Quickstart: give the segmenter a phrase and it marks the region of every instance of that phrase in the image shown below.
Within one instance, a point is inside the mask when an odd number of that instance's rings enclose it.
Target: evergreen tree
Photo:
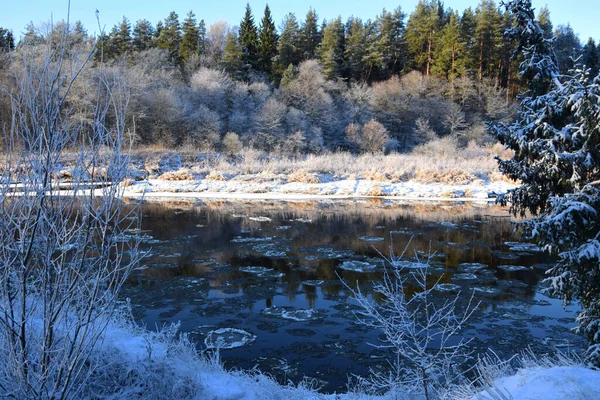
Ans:
[[[474,11],[469,7],[463,11],[460,22],[461,34],[461,39],[465,45],[466,56],[465,65],[466,70],[470,75],[474,75],[477,69],[476,56],[474,56],[475,50],[475,29],[477,24]]]
[[[164,21],[164,23],[159,32],[159,27],[157,24],[157,31],[158,35],[157,42],[157,48],[168,50],[172,63],[179,64],[179,47],[181,40],[181,34],[178,16],[173,10]]]
[[[554,36],[554,48],[560,70],[561,73],[566,74],[575,67],[574,61],[580,56],[582,47],[578,37],[574,32],[570,25],[559,25],[555,31]]]
[[[87,39],[88,39],[88,35],[87,31],[84,27],[82,22],[79,20],[77,20],[74,25],[71,35],[73,42],[77,43],[81,43]]]
[[[41,43],[41,42],[43,38],[39,35],[37,30],[33,22],[31,22],[26,25],[25,30],[22,34],[22,38],[21,40],[23,44],[28,45],[35,45]]]
[[[536,22],[542,30],[544,34],[544,39],[551,39],[553,36],[553,26],[550,17],[550,11],[546,5],[539,10]]]
[[[206,52],[206,25],[204,19],[202,19],[198,24],[198,39],[199,37],[198,46],[198,54],[205,54]]]
[[[594,39],[590,37],[587,42],[582,51],[582,56],[581,63],[589,70],[588,72],[591,79],[597,76],[599,71],[600,65],[600,57]]]
[[[369,58],[373,60],[378,59],[380,63],[380,68],[377,72],[376,77],[380,79],[386,79],[395,74],[399,73],[402,69],[404,65],[405,53],[404,31],[405,31],[404,23],[405,15],[399,7],[393,12],[383,10],[381,15],[377,17],[375,24],[377,37],[374,48],[371,49],[371,54]],[[377,52],[377,57],[372,54],[373,50]]]
[[[154,40],[157,41],[164,27],[164,25],[162,21],[158,21],[156,25],[156,28],[154,34]]]
[[[139,52],[147,49],[153,47],[153,38],[155,34],[154,29],[152,25],[148,20],[143,19],[137,21],[135,26],[133,29],[133,34],[132,43],[135,50]]]
[[[493,0],[482,0],[475,12],[476,23],[475,32],[476,43],[477,71],[479,80],[483,79],[484,75],[491,76],[496,72],[495,68],[499,63],[499,56],[502,43],[503,34],[502,29],[502,17]]]
[[[466,74],[465,61],[465,55],[466,51],[465,44],[462,40],[461,33],[460,18],[457,12],[451,12],[449,21],[441,31],[439,45],[436,50],[434,63],[432,67],[432,73],[449,78],[452,85],[454,84],[454,78]]]
[[[492,124],[489,129],[501,142],[514,151],[512,160],[498,160],[501,171],[513,179],[522,181],[522,185],[500,197],[502,204],[510,203],[512,212],[523,216],[528,212],[534,216],[521,224],[527,234],[537,239],[541,245],[559,255],[559,262],[547,272],[553,290],[563,295],[566,300],[579,299],[584,309],[578,316],[579,330],[589,339],[588,361],[600,366],[600,260],[600,124],[600,87],[598,80],[592,82],[583,74],[561,75],[551,43],[545,38],[543,29],[536,24],[530,0],[511,0],[506,5],[517,22],[512,32],[519,41],[518,51],[523,51],[525,60],[521,65],[521,74],[530,77],[528,95],[521,100],[518,120],[511,125]]]
[[[300,30],[297,19],[293,13],[289,13],[284,19],[283,23],[277,51],[278,55],[277,62],[278,66],[278,70],[280,74],[287,69],[290,65],[297,66],[302,59],[301,41]]]
[[[258,48],[259,56],[259,69],[270,75],[273,73],[273,58],[277,55],[278,37],[275,26],[272,19],[270,10],[268,4],[265,9],[263,18],[261,22],[259,33],[259,44]]]
[[[346,63],[345,67],[350,78],[355,81],[364,81],[368,80],[373,65],[381,64],[381,60],[376,56],[368,57],[369,44],[370,38],[369,32],[372,28],[363,24],[362,19],[351,17],[346,24],[345,55]]]
[[[258,49],[258,36],[256,27],[254,21],[249,3],[247,3],[245,15],[240,24],[239,30],[238,39],[242,52],[242,61],[244,65],[244,68],[251,68],[258,69],[259,64]]]
[[[338,18],[327,24],[323,31],[323,38],[321,44],[319,53],[324,75],[330,79],[340,78],[344,77],[345,61],[345,37],[344,26],[341,21],[341,17]]]
[[[131,27],[128,19],[124,16],[120,24],[114,26],[110,34],[109,45],[109,49],[104,50],[109,52],[105,53],[105,57],[110,58],[119,56],[124,55],[130,52],[132,45],[131,31]]]
[[[189,11],[182,25],[182,31],[181,42],[178,50],[180,59],[183,61],[187,61],[192,55],[199,54],[199,47],[200,35],[195,17],[194,11]]]
[[[303,60],[314,59],[317,55],[318,47],[321,41],[321,37],[318,26],[318,17],[315,11],[310,7],[301,30],[301,50],[303,54]]]
[[[12,32],[7,29],[0,27],[0,52],[8,52],[14,50],[15,46],[14,38]]]
[[[223,61],[222,61],[224,69],[236,79],[240,80],[244,78],[242,59],[243,55],[236,29],[230,29],[227,34],[223,54]]]
[[[424,73],[429,76],[431,72],[431,68],[436,45],[440,29],[440,16],[439,3],[435,0],[419,0],[415,10],[409,17],[407,24],[405,37],[410,58],[412,62],[411,67],[416,69]]]

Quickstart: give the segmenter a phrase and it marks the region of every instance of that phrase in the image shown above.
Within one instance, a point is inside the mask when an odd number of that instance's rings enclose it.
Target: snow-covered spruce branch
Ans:
[[[478,307],[471,296],[461,313],[457,312],[460,293],[451,299],[440,302],[432,297],[432,293],[440,282],[439,278],[431,287],[428,283],[428,264],[412,263],[410,268],[404,267],[397,257],[386,259],[387,266],[382,281],[375,284],[373,291],[383,296],[380,305],[358,289],[353,289],[344,283],[363,310],[356,314],[359,322],[368,327],[379,330],[384,334],[383,345],[371,344],[376,347],[392,349],[395,358],[389,361],[388,372],[372,372],[369,378],[363,379],[360,385],[374,392],[407,391],[413,395],[422,396],[426,399],[438,398],[443,390],[449,386],[455,376],[453,369],[460,359],[468,355],[467,346],[470,340],[459,338],[468,320]]]
[[[113,312],[118,292],[136,261],[137,243],[122,241],[124,230],[138,228],[136,208],[124,209],[120,199],[122,190],[118,185],[127,172],[128,160],[120,151],[125,138],[124,123],[129,94],[124,83],[98,72],[87,88],[79,86],[78,81],[92,55],[90,49],[72,47],[69,43],[69,28],[67,23],[58,42],[48,41],[34,46],[23,46],[18,53],[21,63],[15,77],[19,87],[11,95],[12,113],[0,190],[2,205],[0,209],[0,339],[0,396],[9,398],[56,399],[78,398],[78,391],[98,366],[90,358]],[[56,183],[63,159],[67,154],[75,158],[76,170],[70,194],[59,193]],[[77,116],[73,100],[82,90],[96,93],[94,103],[78,106]],[[98,197],[88,183],[90,178],[103,184]],[[12,189],[14,181],[21,182],[22,192],[17,196]]]

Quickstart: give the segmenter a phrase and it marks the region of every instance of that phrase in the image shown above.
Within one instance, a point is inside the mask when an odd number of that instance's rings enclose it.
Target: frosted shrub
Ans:
[[[242,143],[238,135],[234,132],[228,132],[224,137],[222,141],[222,150],[226,155],[231,156],[235,156],[239,154],[242,149]]]
[[[389,392],[406,391],[414,396],[422,396],[426,399],[435,399],[451,383],[455,373],[454,369],[461,358],[465,356],[468,340],[458,339],[467,321],[478,307],[472,303],[472,295],[462,310],[458,311],[460,294],[441,303],[434,301],[431,295],[440,280],[433,285],[428,284],[428,265],[420,263],[408,263],[393,255],[385,261],[387,268],[382,281],[375,284],[373,289],[383,299],[379,305],[358,289],[350,289],[362,309],[356,314],[360,324],[383,332],[385,344],[377,347],[392,349],[394,356],[389,362],[388,372],[372,372],[369,378],[359,378],[362,387],[373,392]],[[416,285],[416,292],[407,295],[408,290]]]

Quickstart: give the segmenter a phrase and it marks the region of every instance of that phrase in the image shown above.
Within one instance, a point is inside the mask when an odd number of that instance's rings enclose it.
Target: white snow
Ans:
[[[468,185],[458,185],[435,183],[426,184],[410,181],[397,182],[397,183],[347,179],[343,180],[329,180],[325,182],[316,184],[310,184],[294,182],[281,184],[277,183],[268,184],[249,181],[234,180],[226,181],[203,180],[193,181],[171,181],[151,179],[152,180],[138,182],[131,186],[124,188],[124,197],[134,198],[139,197],[173,197],[267,199],[283,199],[287,198],[300,199],[369,197],[374,193],[379,192],[383,195],[377,197],[410,200],[451,200],[487,202],[495,200],[495,196],[516,186],[506,182],[475,182]],[[469,197],[465,197],[465,193],[470,193]]]
[[[251,400],[268,399],[303,400],[379,400],[416,398],[410,394],[394,393],[378,396],[356,393],[324,395],[304,386],[282,386],[267,376],[256,372],[226,371],[218,363],[218,359],[210,360],[197,355],[193,345],[178,341],[174,335],[176,328],[167,329],[166,333],[156,333],[118,321],[109,324],[102,340],[97,348],[114,366],[123,365],[125,370],[133,370],[146,373],[138,376],[148,382],[154,380],[163,380],[170,395],[173,389],[171,384],[184,384],[189,398],[219,400]],[[462,391],[448,397],[457,400],[493,400],[498,399],[527,400],[600,399],[600,371],[591,370],[580,365],[568,366],[557,366],[549,368],[535,367],[521,369],[514,375],[497,378],[489,389],[471,388],[467,391]],[[281,308],[274,314],[294,314],[293,317],[313,317],[311,310]],[[227,335],[236,332],[243,332],[253,338],[252,334],[233,328],[224,328],[213,332]],[[130,391],[135,394],[126,398],[140,397],[135,389],[115,388],[124,394]],[[173,398],[163,393],[145,393],[156,398]],[[147,387],[161,388],[160,384],[152,384]]]
[[[501,399],[524,400],[567,400],[600,399],[600,372],[579,366],[558,367],[521,369],[515,375],[498,379],[494,383],[494,387],[479,393],[471,400],[492,400]]]

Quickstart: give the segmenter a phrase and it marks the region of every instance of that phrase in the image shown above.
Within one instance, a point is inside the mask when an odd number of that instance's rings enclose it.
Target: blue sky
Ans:
[[[108,30],[125,16],[132,22],[144,18],[154,23],[165,18],[172,11],[177,11],[181,21],[189,10],[193,10],[198,19],[204,19],[208,26],[218,20],[224,20],[233,25],[237,25],[243,16],[246,0],[209,1],[201,0],[72,0],[71,5],[71,21],[81,20],[90,34],[99,31],[95,16],[96,9],[100,10],[100,22]],[[373,18],[384,8],[391,10],[399,6],[408,14],[413,11],[418,0],[325,0],[298,0],[294,1],[273,0],[269,2],[277,27],[287,12],[294,12],[299,19],[303,19],[309,7],[313,7],[321,19],[331,19],[341,15],[344,20],[353,15],[364,19]],[[554,26],[569,23],[584,43],[591,35],[596,41],[600,40],[600,11],[595,0],[566,1],[562,0],[533,0],[534,7],[539,8],[547,4],[549,8]],[[12,30],[18,38],[26,25],[30,20],[37,24],[51,19],[58,20],[66,18],[68,0],[6,0],[0,10],[0,26]],[[445,0],[444,5],[460,11],[470,6],[475,8],[480,0]],[[257,24],[261,17],[267,1],[263,0],[249,0]]]

